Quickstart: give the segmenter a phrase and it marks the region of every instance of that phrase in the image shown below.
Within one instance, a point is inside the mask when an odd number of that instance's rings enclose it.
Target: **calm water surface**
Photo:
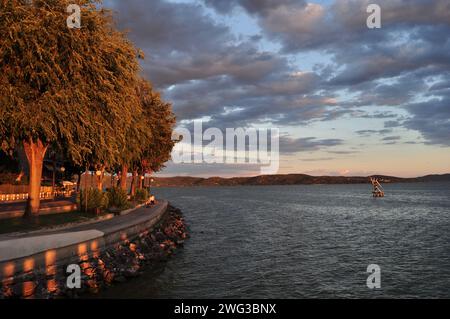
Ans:
[[[155,188],[156,195],[168,199],[183,211],[192,235],[183,249],[161,267],[148,271],[140,277],[106,290],[98,297],[129,298],[321,298],[332,297],[343,298],[400,297],[404,298],[427,297],[450,297],[450,183],[386,184],[387,197],[375,199],[371,197],[370,185],[256,186],[245,187],[195,188]],[[369,290],[366,285],[368,264],[378,264],[381,268],[381,290]]]

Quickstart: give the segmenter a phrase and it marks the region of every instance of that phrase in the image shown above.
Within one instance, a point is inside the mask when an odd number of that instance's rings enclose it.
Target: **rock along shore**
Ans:
[[[52,270],[48,270],[44,273],[31,271],[0,282],[0,299],[7,298],[41,298],[45,299],[56,298],[76,298],[88,293],[96,293],[105,288],[116,283],[124,282],[129,278],[139,276],[145,268],[151,267],[172,255],[177,248],[181,247],[189,236],[185,222],[180,210],[169,205],[166,212],[160,220],[151,228],[130,239],[125,238],[114,245],[92,254],[81,256],[75,264],[79,264],[81,271],[81,288],[67,289],[67,279],[70,274],[66,273],[68,264],[57,266]]]

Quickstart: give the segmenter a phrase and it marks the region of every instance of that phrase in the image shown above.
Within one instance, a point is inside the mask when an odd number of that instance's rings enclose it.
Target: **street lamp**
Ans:
[[[151,186],[154,181],[154,180],[152,177],[150,180],[149,191],[150,194],[151,192]]]

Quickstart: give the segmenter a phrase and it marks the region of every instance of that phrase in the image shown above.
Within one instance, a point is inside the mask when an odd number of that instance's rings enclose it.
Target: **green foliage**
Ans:
[[[46,145],[51,144],[63,151],[72,162],[79,164],[90,163],[114,164],[118,159],[126,138],[126,134],[132,122],[132,117],[140,114],[138,99],[135,92],[138,70],[137,51],[121,32],[115,29],[110,11],[99,8],[95,0],[76,0],[28,1],[13,0],[0,2],[0,106],[0,142],[39,140]],[[69,2],[81,5],[82,29],[69,29],[66,23],[67,15],[66,9]]]
[[[87,201],[87,212],[94,212],[98,209],[102,210],[108,208],[109,204],[109,198],[106,193],[104,193],[99,190],[95,188],[91,188],[84,190],[80,190],[80,191],[77,197],[77,204],[80,211],[86,211],[86,199]]]
[[[4,151],[11,152],[20,144],[34,145],[43,157],[48,148],[61,155],[68,170],[78,172],[85,169],[116,171],[122,166],[145,173],[159,171],[169,159],[174,143],[172,136],[175,120],[170,104],[164,101],[146,80],[139,78],[139,65],[137,59],[143,56],[126,38],[124,34],[116,29],[110,11],[103,9],[98,0],[54,0],[50,1],[0,0],[0,146]],[[69,29],[66,24],[68,4],[78,4],[81,8],[81,29]],[[118,189],[112,189],[107,195],[111,206],[122,208],[128,206],[126,194]],[[88,210],[106,206],[100,195],[93,191],[92,200],[98,202],[90,204],[89,191],[87,191]],[[38,175],[33,185],[33,189],[38,189],[40,180]],[[42,163],[36,160],[35,167]],[[84,198],[80,195],[80,204]]]
[[[121,209],[125,209],[129,208],[130,205],[128,201],[128,197],[126,191],[123,190],[119,187],[113,187],[106,192],[108,198],[109,208]]]
[[[171,104],[163,101],[159,93],[152,90],[151,84],[147,81],[141,80],[139,85],[138,94],[143,110],[146,125],[153,133],[149,142],[142,145],[142,153],[140,165],[144,172],[156,172],[160,170],[164,167],[164,163],[170,159],[170,155],[176,142],[172,138],[173,129],[176,123],[176,119],[172,110]]]
[[[147,201],[150,195],[147,189],[137,189],[135,193],[134,200],[135,201],[141,203],[143,203]]]

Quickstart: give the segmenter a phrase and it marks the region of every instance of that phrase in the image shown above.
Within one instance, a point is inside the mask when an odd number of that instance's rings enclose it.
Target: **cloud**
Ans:
[[[230,14],[232,10],[239,6],[245,9],[248,13],[253,14],[259,14],[263,15],[268,13],[281,7],[301,7],[307,4],[302,0],[204,0],[204,3],[208,6],[212,7],[221,13]]]
[[[388,134],[392,132],[392,129],[384,129],[380,130],[359,130],[354,133],[357,133],[358,135],[367,136],[377,134],[382,134],[380,135]]]
[[[174,164],[173,162],[169,162],[165,170],[156,175],[160,177],[173,176],[191,176],[204,177],[221,176],[225,177],[246,176],[255,176],[260,175],[261,169],[261,165],[247,164],[208,164],[204,163],[198,164]]]
[[[355,133],[362,137],[392,134],[393,128],[403,128],[419,132],[427,144],[449,146],[450,56],[450,3],[446,0],[421,1],[381,0],[377,2],[382,7],[382,30],[369,30],[366,26],[368,0],[336,0],[328,4],[316,4],[298,0],[209,0],[186,2],[176,2],[161,0],[110,0],[105,2],[115,10],[120,28],[129,30],[130,39],[146,52],[146,60],[142,62],[143,74],[153,82],[155,87],[163,91],[165,99],[172,101],[178,122],[202,118],[208,119],[207,126],[221,128],[259,126],[293,127],[306,126],[314,122],[331,122],[344,117],[384,123],[385,128],[378,130],[360,130]],[[282,154],[294,154],[305,151],[352,152],[330,148],[345,145],[347,141],[337,138],[328,139],[283,137],[280,144]],[[260,29],[253,35],[239,36],[236,31],[242,26],[232,27],[230,21],[237,10],[256,22]],[[306,70],[299,67],[305,57],[319,60]],[[390,144],[397,140],[383,140]]]
[[[405,107],[412,116],[402,124],[407,128],[419,131],[427,141],[427,144],[435,144],[443,146],[450,146],[450,99],[434,99],[426,102],[411,104]]]
[[[343,144],[343,140],[339,139],[318,139],[314,137],[298,138],[293,138],[285,136],[281,136],[280,139],[280,152],[285,154],[289,154],[303,152],[314,151],[331,147],[341,145]]]
[[[446,0],[436,0],[432,1],[414,0],[409,1],[399,0],[381,0],[376,2],[382,9],[382,16],[383,32],[374,32],[366,27],[366,20],[368,16],[366,9],[373,1],[369,0],[337,0],[328,5],[309,3],[303,1],[285,0],[281,1],[273,0],[260,1],[240,0],[204,0],[204,2],[222,13],[229,13],[231,9],[238,5],[244,9],[250,14],[256,15],[259,23],[269,38],[281,42],[286,51],[308,49],[329,48],[333,50],[335,45],[339,43],[346,46],[352,43],[366,43],[381,39],[385,39],[390,35],[384,31],[395,31],[412,26],[445,25],[450,25],[450,3]]]
[[[216,21],[203,10],[202,6],[194,3],[173,3],[160,0],[145,1],[141,0],[111,1],[117,16],[120,28],[128,30],[132,40],[146,52],[147,59],[142,65],[144,73],[154,84],[156,88],[163,89],[165,97],[173,102],[175,112],[179,120],[187,120],[209,116],[216,126],[224,127],[229,123],[240,123],[244,126],[263,121],[270,121],[281,124],[302,122],[318,118],[332,117],[338,114],[333,108],[333,96],[320,95],[316,94],[321,81],[319,75],[313,72],[303,72],[292,66],[288,58],[275,52],[260,50],[257,43],[252,40],[239,40],[233,35],[229,27]],[[250,10],[268,10],[278,5],[273,1],[260,2],[246,1],[245,6]],[[237,108],[243,110],[238,113],[228,114],[224,113],[225,108]]]
[[[400,136],[389,136],[382,138],[382,141],[386,142],[383,144],[388,145],[392,145],[397,144],[398,141],[402,139],[402,137]]]
[[[315,158],[301,159],[301,161],[308,162],[326,161],[330,161],[336,159],[332,157],[322,157],[320,158]]]

